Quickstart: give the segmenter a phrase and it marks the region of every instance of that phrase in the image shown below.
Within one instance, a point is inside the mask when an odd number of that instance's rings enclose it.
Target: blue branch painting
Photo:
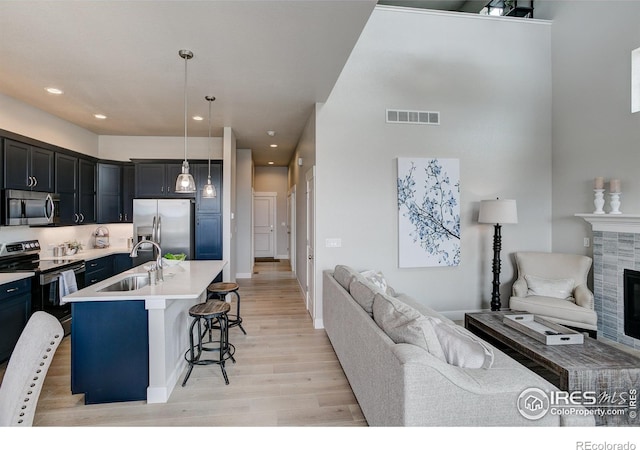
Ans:
[[[399,267],[456,266],[460,264],[460,192],[459,159],[418,158],[398,158],[398,177],[397,181],[399,218]]]

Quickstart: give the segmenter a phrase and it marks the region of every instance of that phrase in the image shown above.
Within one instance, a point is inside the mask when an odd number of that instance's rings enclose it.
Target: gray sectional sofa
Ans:
[[[545,390],[557,390],[554,386],[494,347],[479,339],[474,343],[469,332],[430,308],[405,295],[395,293],[391,288],[344,265],[323,272],[323,317],[325,329],[367,421],[370,426],[587,426],[594,425],[593,417],[583,415],[561,416],[548,414],[537,420],[530,420],[521,415],[517,407],[518,398],[525,389],[535,387]],[[446,329],[450,334],[459,335],[473,346],[474,357],[462,356],[460,361],[447,362],[451,355],[443,355],[444,346],[436,345],[443,336],[432,332],[433,327]],[[464,367],[468,362],[471,366],[481,364],[491,368],[474,368]],[[407,342],[417,338],[417,344]],[[404,336],[406,331],[414,337]]]

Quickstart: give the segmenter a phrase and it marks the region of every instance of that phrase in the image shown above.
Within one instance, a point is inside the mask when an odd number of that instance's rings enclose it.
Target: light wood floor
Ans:
[[[130,427],[209,426],[363,426],[367,425],[324,330],[314,330],[298,284],[286,262],[257,263],[254,278],[237,280],[240,285],[243,324],[248,334],[244,335],[237,327],[230,330],[230,340],[236,347],[236,364],[226,364],[230,385],[225,385],[218,365],[195,367],[185,387],[180,386],[183,373],[167,404],[147,404],[143,402],[128,402],[98,405],[83,405],[83,395],[70,394],[70,338],[65,338],[57,351],[45,382],[35,417],[34,426],[125,426]]]

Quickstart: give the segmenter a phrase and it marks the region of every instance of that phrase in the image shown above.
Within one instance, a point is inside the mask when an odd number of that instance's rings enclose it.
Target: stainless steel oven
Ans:
[[[73,269],[78,289],[83,289],[84,283],[85,262],[81,260],[56,259],[50,260],[39,260],[40,246],[38,240],[30,240],[5,244],[0,244],[0,272],[34,272],[35,276],[32,282],[32,297],[31,301],[32,311],[42,310],[55,316],[62,324],[66,335],[70,333],[71,325],[71,304],[61,305],[60,300],[59,280],[62,273]]]

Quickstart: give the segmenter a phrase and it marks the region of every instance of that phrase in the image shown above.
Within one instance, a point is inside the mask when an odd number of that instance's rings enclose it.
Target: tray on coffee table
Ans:
[[[584,335],[578,332],[531,314],[506,314],[503,319],[504,324],[517,330],[547,345],[584,344]]]

